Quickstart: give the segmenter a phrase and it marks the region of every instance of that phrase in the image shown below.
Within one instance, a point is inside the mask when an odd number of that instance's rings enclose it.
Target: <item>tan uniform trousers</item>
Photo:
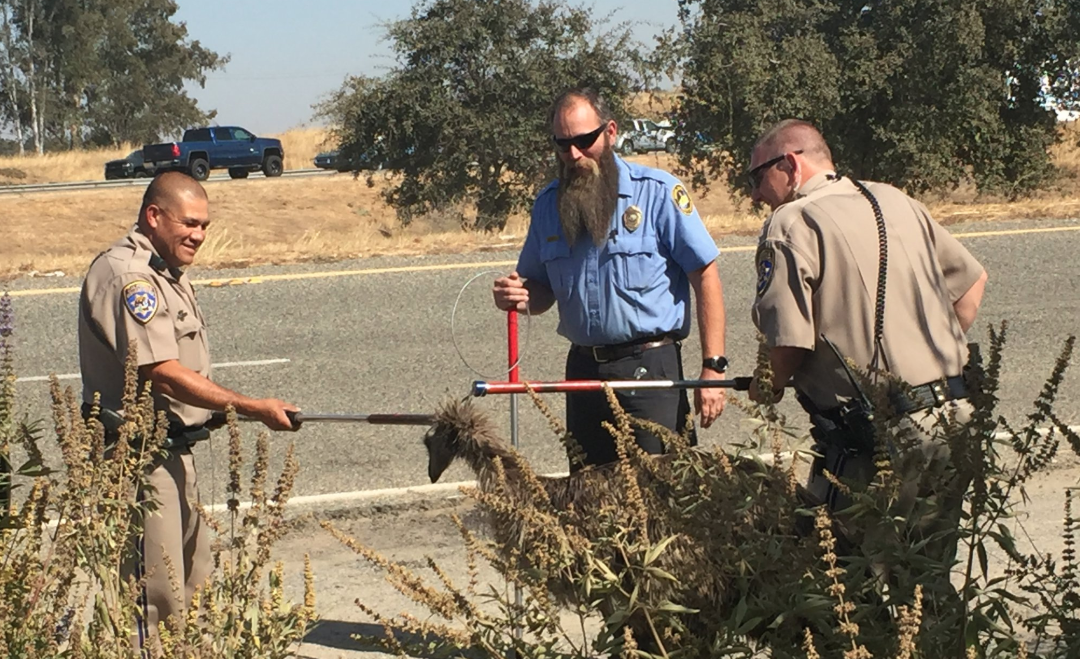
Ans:
[[[941,435],[941,429],[934,427],[941,415],[951,415],[959,425],[971,422],[973,408],[967,400],[946,401],[941,407],[916,412],[901,419],[898,429],[910,431],[921,443],[903,454],[893,468],[900,479],[900,489],[896,500],[889,511],[891,515],[915,521],[904,528],[906,532],[917,539],[929,539],[919,554],[949,566],[955,558],[957,546],[956,530],[961,520],[964,493],[969,485],[969,478],[956,472],[951,463],[951,451]],[[817,467],[821,466],[840,478],[843,483],[866,484],[874,477],[873,455],[865,453],[851,455],[836,447],[829,446],[824,452],[824,457],[812,472],[807,487],[815,497],[827,503],[832,512],[841,511],[851,504],[851,500],[833,487]],[[840,515],[841,520],[852,531],[849,540],[867,547],[886,547],[902,539],[886,536],[892,532],[881,527],[860,532],[857,520],[849,520]],[[882,562],[874,567],[879,576],[888,583],[890,571],[899,567]]]
[[[199,501],[193,457],[189,448],[169,450],[165,457],[158,459],[149,474],[148,483],[155,491],[140,493],[157,501],[157,509],[145,520],[143,536],[136,539],[135,559],[122,566],[122,576],[126,581],[130,575],[139,580],[145,575],[145,584],[138,603],[140,611],[133,640],[139,648],[160,647],[157,626],[171,616],[178,617],[169,623],[176,629],[182,628],[186,609],[190,606],[195,589],[202,586],[213,570],[212,556],[206,527],[190,503]],[[169,562],[173,573],[171,578]]]

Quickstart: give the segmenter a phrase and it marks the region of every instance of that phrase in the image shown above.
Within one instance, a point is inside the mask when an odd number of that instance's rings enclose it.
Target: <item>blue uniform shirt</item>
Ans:
[[[698,270],[715,260],[720,253],[684,188],[675,177],[661,170],[633,164],[616,157],[619,174],[619,197],[608,240],[598,249],[586,231],[571,248],[567,243],[557,211],[557,180],[546,186],[534,203],[530,228],[516,268],[521,277],[541,282],[555,294],[559,315],[558,333],[575,344],[586,346],[611,345],[670,332],[686,338],[690,327],[690,285],[686,273]]]

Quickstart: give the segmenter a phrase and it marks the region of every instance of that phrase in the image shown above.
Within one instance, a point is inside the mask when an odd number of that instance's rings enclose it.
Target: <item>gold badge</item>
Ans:
[[[689,195],[685,188],[681,184],[677,184],[672,191],[672,197],[675,204],[684,214],[689,215],[693,213],[694,209],[693,204]]]
[[[642,211],[636,206],[631,205],[623,214],[623,225],[630,233],[640,226],[642,219]]]

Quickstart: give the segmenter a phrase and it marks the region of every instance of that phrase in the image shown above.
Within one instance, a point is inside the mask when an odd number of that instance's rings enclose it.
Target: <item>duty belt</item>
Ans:
[[[209,439],[211,428],[206,425],[185,426],[176,422],[170,422],[163,448],[177,450],[189,447],[199,441]],[[105,439],[107,444],[115,444],[119,438],[119,429],[125,420],[115,411],[101,407],[99,419],[105,430]],[[81,411],[84,419],[88,419],[92,412],[92,405],[83,402]],[[137,435],[133,441],[142,441]]]
[[[955,376],[908,388],[908,391],[894,391],[888,395],[896,415],[905,415],[940,406],[948,401],[968,398],[969,392],[963,376]],[[820,416],[839,426],[845,426],[845,407],[841,406],[823,410],[816,408],[808,397],[797,394],[800,405],[812,416]]]
[[[599,363],[608,362],[639,355],[646,350],[676,343],[676,339],[670,335],[646,337],[629,342],[607,346],[590,346],[572,345],[573,350],[590,356],[595,361]]]
[[[890,401],[897,413],[902,415],[940,406],[948,401],[967,398],[969,393],[963,376],[954,376],[913,387],[909,391],[895,392],[890,395]]]

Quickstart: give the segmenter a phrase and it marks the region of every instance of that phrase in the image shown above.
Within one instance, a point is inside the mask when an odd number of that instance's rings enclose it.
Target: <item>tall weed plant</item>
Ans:
[[[706,657],[1003,657],[1080,658],[1080,587],[1072,490],[1063,494],[1065,552],[1058,558],[1022,551],[1011,529],[1030,480],[1049,469],[1063,442],[1080,456],[1080,439],[1053,411],[1076,339],[1068,338],[1021,427],[996,412],[1007,327],[991,328],[985,363],[977,354],[970,367],[974,416],[969,423],[942,417],[934,439],[949,448],[950,480],[924,465],[919,442],[908,425],[885,414],[875,415],[875,474],[868,484],[830,478],[853,504],[833,516],[799,485],[799,460],[782,451],[796,434],[776,407],[734,401],[745,410],[750,436],[744,444],[705,451],[666,431],[670,454],[660,459],[642,454],[633,442],[634,425],[664,430],[626,415],[608,392],[618,422],[610,427],[621,457],[616,465],[578,482],[591,506],[555,502],[551,482],[536,474],[514,450],[503,446],[489,464],[472,465],[485,476],[466,492],[491,525],[491,535],[476,531],[456,518],[466,550],[468,581],[456,584],[433,558],[422,572],[386,558],[325,522],[323,526],[366,560],[386,571],[389,583],[432,615],[391,614],[357,602],[385,634],[365,639],[399,655],[514,657]],[[962,520],[942,527],[937,501],[949,486],[964,500]],[[858,374],[877,410],[888,410],[885,386]],[[570,442],[563,427],[538,397],[532,397],[559,437]],[[902,492],[914,484],[920,488],[913,505],[898,513]],[[491,566],[508,587],[481,580],[481,564]],[[763,350],[757,372],[770,379]],[[939,543],[957,550],[937,554],[929,549]]]
[[[0,455],[7,472],[0,475],[0,487],[11,495],[4,500],[0,529],[0,657],[108,659],[140,656],[131,643],[141,583],[120,580],[120,565],[128,557],[146,516],[156,514],[154,502],[136,495],[145,484],[147,469],[162,447],[167,427],[163,413],[156,416],[148,387],[139,392],[134,346],[129,354],[124,397],[125,422],[114,445],[106,445],[104,429],[95,416],[84,421],[79,398],[70,388],[62,390],[57,379],[51,380],[52,424],[61,458],[58,468],[46,468],[41,449],[46,433],[42,425],[20,417],[16,404],[13,354],[15,334],[11,298],[0,296]],[[274,489],[268,490],[269,435],[259,434],[249,488],[251,506],[241,514],[239,497],[243,494],[241,438],[233,411],[229,410],[230,476],[228,511],[224,524],[200,510],[204,520],[218,532],[213,552],[216,569],[204,587],[199,589],[185,619],[162,623],[161,644],[152,654],[170,657],[267,659],[294,656],[299,642],[315,620],[313,581],[310,563],[306,562],[304,603],[290,603],[283,592],[283,565],[272,562],[271,547],[285,533],[283,514],[298,468],[291,445]],[[25,455],[17,468],[9,468],[15,455]]]

